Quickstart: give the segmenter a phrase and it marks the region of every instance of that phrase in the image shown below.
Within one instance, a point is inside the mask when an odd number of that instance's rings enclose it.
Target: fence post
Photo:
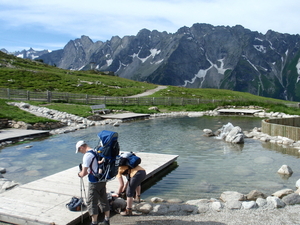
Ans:
[[[137,104],[139,107],[139,98],[135,99],[137,100]]]
[[[104,98],[104,103],[106,106],[106,95]]]
[[[51,103],[51,91],[48,91],[47,89],[47,102],[50,103]]]
[[[10,90],[11,89],[7,88],[7,98],[10,99]]]
[[[183,98],[181,98],[182,102],[181,103],[182,107],[184,105],[183,102],[184,104]]]
[[[88,104],[88,94],[86,94],[86,104]]]
[[[27,101],[31,100],[30,99],[30,91],[27,91]]]

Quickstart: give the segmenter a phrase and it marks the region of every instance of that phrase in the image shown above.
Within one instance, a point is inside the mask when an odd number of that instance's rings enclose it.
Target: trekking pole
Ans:
[[[84,191],[85,203],[86,203],[87,198],[84,184],[83,179],[84,178],[81,178],[83,190]]]
[[[80,181],[80,185],[81,199],[83,199],[82,194],[83,179],[81,176]],[[83,205],[84,201],[83,200],[81,207],[81,223],[83,223]]]

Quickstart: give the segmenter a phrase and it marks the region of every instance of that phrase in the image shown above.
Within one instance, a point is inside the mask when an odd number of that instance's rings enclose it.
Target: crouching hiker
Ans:
[[[98,224],[98,213],[99,215],[98,207],[98,203],[100,203],[100,206],[105,215],[104,222],[103,224],[108,225],[110,224],[109,220],[110,214],[110,206],[107,198],[106,187],[106,182],[98,182],[98,178],[94,176],[91,170],[96,171],[98,170],[98,163],[93,153],[90,152],[95,150],[89,146],[82,140],[77,142],[76,147],[76,153],[80,152],[80,153],[84,154],[83,158],[82,169],[77,175],[81,178],[88,175],[89,184],[88,191],[88,196],[87,203],[88,211],[92,219],[92,224]]]
[[[134,197],[136,193],[136,196],[138,203],[140,200],[141,187],[140,186],[142,182],[145,178],[146,177],[146,173],[145,169],[140,166],[136,166],[135,168],[131,168],[128,166],[119,166],[117,177],[119,181],[119,189],[117,193],[118,193],[119,197],[123,191],[124,192],[126,188],[126,198],[127,206],[125,211],[120,213],[121,215],[126,216],[131,216],[132,214],[133,197]],[[127,180],[127,184],[125,186],[122,176],[126,176]]]

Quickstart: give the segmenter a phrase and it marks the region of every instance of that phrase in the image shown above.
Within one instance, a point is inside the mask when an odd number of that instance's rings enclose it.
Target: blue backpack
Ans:
[[[119,165],[122,166],[127,166],[131,169],[136,167],[137,166],[141,163],[141,158],[137,156],[132,152],[125,152],[120,155],[120,160]]]
[[[118,172],[119,162],[119,149],[120,151],[118,140],[118,133],[112,131],[104,130],[99,133],[98,134],[99,140],[100,138],[99,143],[97,147],[94,149],[97,151],[88,151],[90,152],[95,156],[93,160],[101,161],[103,162],[98,165],[99,166],[98,171],[94,171],[91,169],[93,176],[97,178],[99,183],[100,182],[105,182],[115,178]]]

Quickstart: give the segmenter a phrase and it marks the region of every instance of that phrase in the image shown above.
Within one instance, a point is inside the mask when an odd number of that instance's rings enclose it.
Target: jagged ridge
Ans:
[[[89,37],[85,36],[71,41],[62,49],[38,57],[46,63],[66,69],[81,70],[96,69],[102,71],[112,71],[122,77],[140,81],[146,81],[157,84],[183,86],[193,88],[219,88],[245,92],[268,97],[296,101],[300,101],[300,87],[298,82],[300,74],[300,66],[299,35],[282,34],[270,30],[264,35],[260,33],[251,31],[239,25],[232,27],[226,26],[214,26],[207,24],[195,24],[191,27],[182,27],[174,34],[143,29],[135,36],[126,36],[122,38],[115,36],[105,42],[98,41],[94,43]]]

